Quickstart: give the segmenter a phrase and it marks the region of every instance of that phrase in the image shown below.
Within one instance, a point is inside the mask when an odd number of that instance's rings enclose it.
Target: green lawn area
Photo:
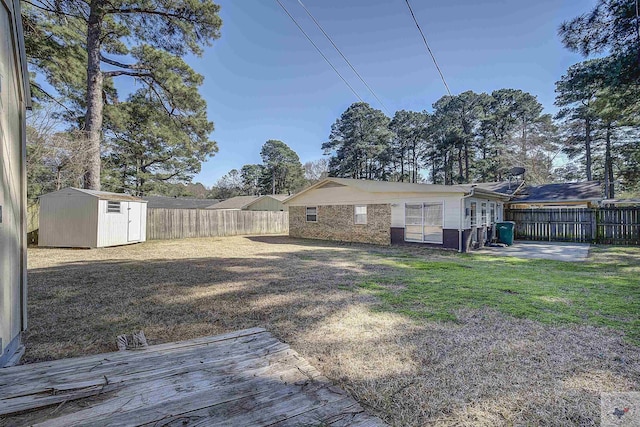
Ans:
[[[398,269],[399,274],[372,277],[358,284],[360,290],[377,296],[381,302],[378,309],[400,313],[413,317],[439,320],[456,321],[456,309],[489,307],[518,318],[525,318],[549,324],[578,323],[609,327],[624,333],[627,341],[636,345],[640,344],[640,248],[593,248],[589,261],[576,263],[544,260],[533,260],[472,254],[435,259],[422,259],[409,255],[390,258],[384,262]]]

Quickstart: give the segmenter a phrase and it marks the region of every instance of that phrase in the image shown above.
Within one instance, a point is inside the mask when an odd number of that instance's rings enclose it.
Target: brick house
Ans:
[[[456,250],[463,252],[483,244],[490,239],[496,222],[502,220],[504,205],[509,199],[508,195],[474,185],[444,185],[385,182],[339,178],[327,178],[285,200],[284,204],[289,207],[289,236],[294,237],[385,245],[405,243],[415,243]]]

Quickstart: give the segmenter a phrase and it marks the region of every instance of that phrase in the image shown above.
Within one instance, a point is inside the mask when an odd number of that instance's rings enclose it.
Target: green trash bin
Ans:
[[[515,222],[511,221],[506,221],[504,222],[499,222],[496,224],[498,239],[501,243],[508,245],[513,245],[514,235],[514,230]]]

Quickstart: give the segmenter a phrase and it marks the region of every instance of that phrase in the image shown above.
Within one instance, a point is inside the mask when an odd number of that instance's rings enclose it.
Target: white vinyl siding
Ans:
[[[317,222],[317,207],[306,207],[306,221],[309,222]]]
[[[366,225],[367,223],[367,206],[355,206],[354,209],[354,224],[359,225]]]

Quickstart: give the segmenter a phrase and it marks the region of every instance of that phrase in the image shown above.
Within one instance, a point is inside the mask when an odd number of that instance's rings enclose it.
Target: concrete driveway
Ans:
[[[549,242],[515,241],[513,246],[505,247],[486,247],[479,250],[478,253],[517,257],[527,259],[545,259],[563,261],[585,261],[589,254],[590,244],[577,243]]]

